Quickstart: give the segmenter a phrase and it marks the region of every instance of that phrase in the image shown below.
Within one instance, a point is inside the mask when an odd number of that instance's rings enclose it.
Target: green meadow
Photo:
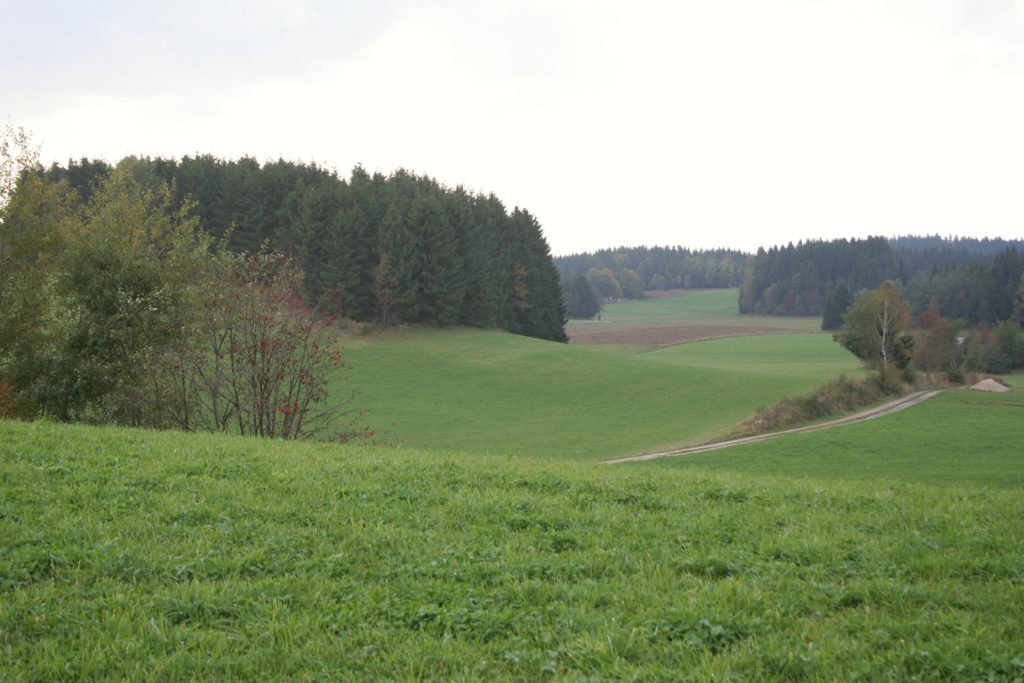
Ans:
[[[670,347],[561,344],[507,334],[498,331],[421,329],[347,337],[346,357],[354,369],[336,392],[359,391],[354,404],[370,409],[364,419],[385,435],[386,442],[409,448],[589,460],[706,442],[727,435],[738,422],[786,395],[806,392],[841,374],[858,375],[860,363],[831,340],[830,334],[809,333],[819,322],[804,318],[770,319],[785,333],[716,339]],[[626,328],[660,319],[675,326],[746,325],[748,320],[736,312],[736,290],[711,290],[605,306],[607,324]]]
[[[1024,488],[1024,376],[1007,377],[1016,389],[1010,394],[999,394],[951,389],[909,410],[878,420],[849,425],[838,429],[806,433],[735,447],[712,453],[664,459],[656,462],[665,467],[728,471],[752,476],[777,475],[824,480],[886,480],[952,487],[979,486],[998,488]]]
[[[530,458],[259,441],[237,437],[189,435],[63,425],[0,423],[0,680],[258,680],[1018,680],[1024,673],[1024,500],[1020,489],[983,486],[934,487],[905,481],[756,475],[709,467],[609,466]]]
[[[303,443],[0,420],[0,680],[260,680],[873,681],[1016,681],[1024,678],[1024,378],[1009,395],[952,390],[903,412],[878,420],[699,455],[612,466],[595,462],[602,458],[715,439],[760,406],[861,369],[828,335],[799,333],[731,337],[664,348],[563,345],[494,332],[425,329],[347,339],[351,377],[337,389],[357,388],[369,422],[389,433],[384,445]],[[649,318],[664,305],[692,312],[695,322],[723,314],[725,296],[621,304]]]
[[[601,321],[571,320],[569,327],[570,332],[575,326],[596,325],[614,325],[631,326],[657,324],[693,323],[707,325],[728,325],[761,326],[807,332],[820,330],[820,318],[811,317],[755,316],[738,316],[738,289],[720,289],[715,290],[683,290],[664,297],[608,303],[603,309]]]
[[[357,340],[348,348],[347,358],[355,368],[347,382],[361,393],[355,403],[369,407],[367,421],[407,447],[592,460],[674,446],[704,442],[727,434],[738,422],[785,395],[809,391],[841,373],[858,374],[859,362],[823,334],[794,334],[721,339],[638,353],[597,346],[567,345],[478,330],[425,330],[376,336],[369,342]]]

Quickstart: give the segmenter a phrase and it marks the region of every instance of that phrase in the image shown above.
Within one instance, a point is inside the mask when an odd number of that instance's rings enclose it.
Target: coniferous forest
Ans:
[[[175,159],[129,157],[118,163],[145,185],[169,184],[176,203],[189,205],[205,230],[239,252],[253,253],[266,244],[294,259],[305,273],[306,298],[319,309],[354,320],[387,325],[409,323],[495,327],[544,339],[564,341],[565,310],[580,318],[594,315],[595,301],[642,297],[651,290],[739,287],[739,312],[766,315],[824,315],[826,329],[838,325],[855,292],[892,280],[901,284],[915,316],[932,306],[946,316],[981,325],[1019,318],[1024,274],[1024,240],[916,237],[815,240],[761,249],[754,255],[732,249],[694,250],[682,247],[621,247],[552,258],[538,221],[525,209],[508,210],[497,197],[444,187],[434,179],[400,170],[386,176],[356,167],[347,179],[317,165],[280,160],[262,164],[249,157],[228,161],[204,154]],[[86,159],[46,168],[44,178],[74,191],[84,204],[111,168],[106,162]]]
[[[448,188],[431,178],[400,170],[386,176],[356,167],[347,178],[315,165],[282,160],[261,164],[250,157],[227,161],[206,154],[179,159],[127,158],[118,163],[145,185],[169,184],[176,204],[188,204],[204,229],[216,238],[226,238],[232,250],[252,253],[267,245],[294,259],[305,273],[306,299],[322,310],[357,321],[393,324],[463,325],[504,330],[549,340],[565,341],[565,317],[558,274],[538,220],[524,208],[507,209],[496,196],[470,193],[461,187]],[[85,202],[111,168],[106,162],[84,159],[46,168],[45,180],[66,185]]]
[[[825,316],[825,329],[837,329],[856,292],[878,287],[887,280],[901,283],[914,316],[934,306],[945,316],[976,324],[990,324],[1023,317],[1019,303],[1024,296],[1024,240],[923,237],[906,236],[894,238],[870,237],[863,239],[816,240],[758,250],[756,254],[724,249],[696,251],[681,247],[623,247],[554,258],[564,285],[570,314],[588,310],[579,293],[583,277],[599,300],[643,298],[648,291],[675,289],[739,288],[739,313],[765,315]]]
[[[944,239],[937,237],[903,237],[889,240],[877,236],[860,240],[809,241],[757,251],[740,291],[740,313],[795,315],[824,315],[827,320],[840,317],[853,292],[879,287],[886,280],[900,282],[915,316],[934,304],[946,317],[962,319],[971,323],[991,324],[1010,319],[1014,313],[1014,299],[1021,290],[1024,273],[1024,242],[998,239]]]

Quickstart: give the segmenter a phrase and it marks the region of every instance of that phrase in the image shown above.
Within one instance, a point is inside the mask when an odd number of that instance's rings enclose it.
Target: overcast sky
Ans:
[[[88,156],[114,161],[128,154],[182,157],[193,153],[316,161],[346,175],[354,164],[386,173],[402,167],[524,207],[536,214],[556,255],[621,245],[753,248],[803,239],[904,234],[1024,237],[1024,0],[506,0],[262,0],[173,2],[0,0],[0,115],[31,131],[45,162]]]

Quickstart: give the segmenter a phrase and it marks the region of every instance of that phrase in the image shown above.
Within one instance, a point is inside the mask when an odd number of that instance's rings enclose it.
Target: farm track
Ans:
[[[807,426],[702,445],[630,456],[602,461],[601,464],[613,464],[649,460],[665,457],[699,454],[744,444],[757,442],[792,434],[817,431],[878,418],[903,410],[931,398],[941,392],[937,390],[917,391],[901,398],[865,411],[826,422]]]

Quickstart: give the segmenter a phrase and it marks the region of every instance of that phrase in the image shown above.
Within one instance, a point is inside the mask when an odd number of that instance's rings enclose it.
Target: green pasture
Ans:
[[[606,466],[531,459],[263,441],[236,437],[0,421],[0,680],[1015,680],[1024,674],[1024,536],[1022,491],[966,486],[951,489],[882,481],[776,478],[701,468]],[[997,403],[983,402],[979,409],[999,411]]]
[[[780,475],[821,480],[888,480],[946,486],[980,485],[999,488],[1024,486],[1024,376],[1006,378],[1016,387],[1010,394],[997,394],[971,391],[961,388],[947,390],[940,395],[908,410],[880,419],[830,430],[794,435],[698,455],[667,458],[656,461],[661,468],[731,471],[748,475]]]
[[[404,447],[591,460],[679,445],[704,442],[727,434],[737,422],[785,395],[806,392],[843,373],[859,373],[859,362],[823,334],[796,334],[714,340],[643,353],[624,354],[613,349],[560,344],[501,333],[475,330],[421,330],[355,340],[346,353],[354,369],[347,383],[361,392],[355,403],[371,409],[365,419]]]
[[[788,377],[810,380],[819,384],[840,374],[859,375],[863,373],[859,363],[827,334],[784,334],[739,336],[684,344],[652,351],[645,354],[646,359],[682,367],[701,368],[723,372],[738,373],[752,377],[767,376],[779,379]],[[793,391],[787,387],[784,392]]]
[[[569,330],[578,325],[668,325],[692,323],[705,325],[762,326],[795,331],[819,331],[821,322],[820,316],[802,317],[760,316],[740,316],[738,312],[738,289],[722,289],[718,290],[682,290],[669,296],[639,300],[629,300],[605,304],[602,310],[602,320],[570,320]]]

